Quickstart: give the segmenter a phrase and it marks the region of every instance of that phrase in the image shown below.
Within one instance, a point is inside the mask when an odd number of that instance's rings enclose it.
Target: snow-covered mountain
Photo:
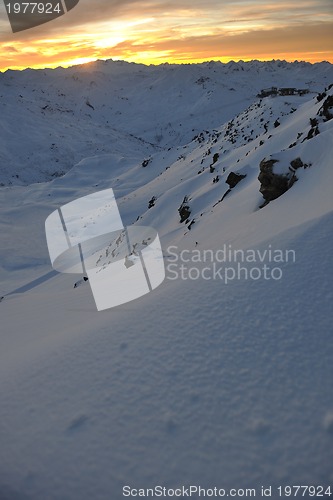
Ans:
[[[332,431],[333,427],[331,309],[333,182],[333,73],[331,65],[281,62],[146,66],[110,61],[85,66],[41,71],[7,72],[0,77],[1,112],[0,271],[1,316],[0,499],[122,499],[125,484],[133,488],[199,486],[206,488],[255,488],[258,497],[262,486],[273,488],[271,498],[279,498],[277,487],[299,484],[326,488],[333,479]],[[77,198],[112,186],[124,224],[152,225],[161,236],[167,279],[158,289],[136,301],[98,313],[88,284],[75,276],[52,273],[44,233],[44,221],[53,210]],[[269,97],[257,97],[261,90],[273,87]]]
[[[300,62],[289,64],[283,61],[220,64],[215,62],[195,65],[172,65],[148,66],[112,61],[100,61],[90,64],[71,68],[40,71],[28,70],[21,72],[8,71],[0,74],[0,183],[17,185],[50,180],[55,176],[68,171],[77,162],[89,156],[105,153],[122,153],[129,148],[143,156],[160,149],[187,144],[196,134],[219,127],[252,104],[261,89],[272,86],[306,88],[315,93],[320,91],[333,80],[331,64],[325,63],[313,65]]]

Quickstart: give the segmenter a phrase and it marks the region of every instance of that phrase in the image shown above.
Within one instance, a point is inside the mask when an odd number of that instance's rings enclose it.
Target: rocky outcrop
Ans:
[[[332,119],[333,117],[333,95],[331,95],[327,97],[324,102],[323,105],[318,112],[318,115],[323,117],[324,119],[324,121],[328,121]]]
[[[274,173],[273,168],[274,164],[278,161],[273,159],[267,160],[263,159],[260,163],[260,172],[258,178],[261,185],[259,191],[263,196],[266,202],[272,201],[282,195],[288,188],[288,178],[285,176],[278,175]]]
[[[297,180],[296,171],[301,168],[306,169],[312,165],[304,163],[300,157],[298,157],[291,161],[289,166],[285,168],[285,173],[278,173],[274,172],[274,165],[279,161],[273,158],[267,159],[263,159],[260,163],[260,172],[258,178],[261,184],[259,191],[263,195],[265,202],[260,208],[264,207],[271,201],[277,198],[283,194],[289,189],[290,189]]]
[[[246,177],[246,174],[239,174],[234,172],[230,172],[225,182],[229,185],[229,189],[225,192],[221,199],[215,204],[212,206],[214,207],[219,203],[223,201],[224,199],[231,191],[242,179]],[[215,178],[215,182],[219,182],[219,177]]]
[[[265,201],[265,205],[271,201],[277,198],[283,194],[289,189],[289,185],[292,174],[290,173],[282,174],[278,174],[274,173],[274,164],[278,162],[278,160],[272,159],[263,159],[260,163],[260,172],[258,178],[261,185],[259,191],[263,196]]]
[[[310,118],[311,127],[307,135],[303,141],[313,139],[316,135],[320,134],[319,123],[327,122],[333,118],[333,95],[326,96],[326,91],[316,97],[319,102],[326,98],[321,107],[316,114],[321,118]]]

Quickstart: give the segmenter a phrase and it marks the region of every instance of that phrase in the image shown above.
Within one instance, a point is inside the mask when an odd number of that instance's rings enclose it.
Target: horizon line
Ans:
[[[99,62],[118,62],[143,66],[147,67],[156,66],[154,67],[163,66],[190,66],[213,63],[219,63],[223,65],[227,65],[231,63],[237,64],[242,63],[247,64],[253,62],[267,63],[276,62],[283,62],[288,64],[303,63],[309,64],[313,66],[317,64],[322,64],[324,63],[332,65],[332,61],[324,60],[312,62],[302,59],[295,59],[291,60],[275,58],[269,59],[241,59],[230,59],[226,62],[216,58],[198,61],[178,62],[171,62],[167,61],[161,62],[154,62],[148,63],[123,59],[118,59],[108,58],[106,59],[100,58],[90,60],[71,64],[61,63],[57,65],[43,66],[36,65],[23,67],[9,67],[0,70],[0,74],[4,74],[9,71],[18,72],[22,72],[27,70],[40,71],[46,70],[69,69],[76,67],[81,67],[90,65]]]

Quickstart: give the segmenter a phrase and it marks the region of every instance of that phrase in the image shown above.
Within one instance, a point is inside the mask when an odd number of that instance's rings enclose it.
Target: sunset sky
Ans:
[[[0,0],[0,70],[13,69],[65,66],[100,59],[118,59],[146,63],[176,62],[181,63],[219,60],[226,62],[230,60],[270,59],[303,60],[314,62],[325,60],[333,62],[333,0],[307,0],[297,1],[277,0],[273,2],[256,0],[81,0],[75,8],[60,18],[35,28],[12,34],[4,6],[4,1]]]

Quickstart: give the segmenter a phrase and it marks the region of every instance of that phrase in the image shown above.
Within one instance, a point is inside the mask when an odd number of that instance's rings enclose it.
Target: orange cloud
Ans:
[[[130,0],[81,0],[78,6],[65,16],[43,26],[13,35],[10,31],[5,18],[0,20],[0,43],[1,69],[12,68],[64,66],[80,62],[110,58],[147,63],[170,62],[193,62],[216,59],[227,61],[233,59],[266,59],[279,58],[288,60],[301,59],[313,62],[324,60],[333,61],[333,47],[332,38],[333,16],[330,6],[330,0],[305,0],[300,3],[284,0],[269,4],[261,0],[208,0],[204,3],[200,0]]]

